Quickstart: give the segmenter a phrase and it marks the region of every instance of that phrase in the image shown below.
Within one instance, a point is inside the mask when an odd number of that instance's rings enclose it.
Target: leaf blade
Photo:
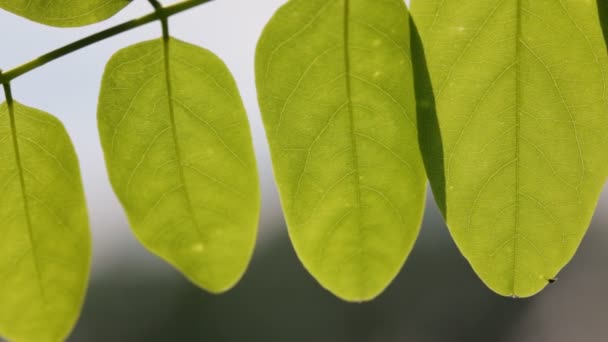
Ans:
[[[409,55],[409,30],[407,9],[402,1],[310,1],[292,0],[278,10],[265,29],[258,45],[256,56],[256,78],[260,105],[273,160],[273,165],[291,240],[302,263],[321,285],[342,299],[353,301],[369,300],[380,294],[396,275],[410,251],[418,233],[425,195],[425,178],[419,153],[415,125],[412,71]]]
[[[60,122],[51,115],[14,102],[14,116],[5,103],[0,106],[0,134],[5,142],[0,149],[4,162],[1,172],[3,180],[1,214],[4,222],[1,228],[3,238],[0,242],[0,274],[3,280],[0,287],[0,333],[11,340],[20,341],[59,341],[66,337],[78,318],[86,290],[90,264],[91,246],[86,207],[77,158],[67,133]]]
[[[608,170],[601,148],[605,141],[601,131],[608,127],[606,92],[606,68],[605,47],[597,21],[596,3],[564,0],[549,2],[518,1],[458,2],[446,0],[433,2],[413,1],[413,14],[424,44],[433,89],[426,89],[426,103],[435,103],[435,108],[421,108],[421,114],[437,121],[438,136],[431,138],[432,126],[420,133],[442,145],[442,163],[428,163],[437,166],[427,172],[455,241],[478,275],[494,291],[504,296],[527,297],[541,291],[572,258],[588,226]],[[427,160],[437,159],[439,152],[424,154]]]
[[[79,0],[63,1],[59,2],[55,1],[33,0],[0,0],[0,7],[15,14],[36,22],[52,26],[61,27],[75,27],[87,25],[102,21],[112,16],[129,4],[131,0]]]
[[[135,235],[148,249],[173,265],[195,284],[211,292],[224,292],[240,279],[250,260],[255,242],[260,204],[257,172],[247,117],[235,83],[223,62],[209,51],[172,39],[165,45],[163,40],[158,39],[129,47],[118,52],[109,62],[103,80],[98,114],[101,139],[112,186],[126,211]],[[165,46],[170,57],[165,59]]]

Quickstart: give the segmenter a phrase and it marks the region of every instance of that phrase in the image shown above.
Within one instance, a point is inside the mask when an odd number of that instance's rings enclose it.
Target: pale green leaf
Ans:
[[[62,124],[53,116],[14,102],[14,116],[10,114],[8,106],[4,104],[0,105],[0,180],[0,335],[13,342],[58,342],[64,340],[78,318],[86,289],[89,274],[91,247],[86,207],[77,158],[69,138]],[[12,129],[11,120],[16,128]]]
[[[99,22],[111,17],[131,2],[131,0],[0,0],[0,7],[6,10],[36,22],[57,27],[73,27],[82,26]]]
[[[233,286],[240,278],[248,265],[255,243],[260,205],[258,178],[248,120],[234,80],[224,63],[209,51],[174,39],[164,41],[159,39],[128,47],[117,53],[108,64],[103,79],[98,113],[100,134],[111,182],[128,215],[132,227],[139,240],[153,252],[175,266],[197,285],[212,292],[222,292]]]
[[[424,202],[426,180],[417,141],[415,103],[410,55],[408,12],[402,0],[292,0],[279,9],[266,28],[258,45],[256,60],[256,73],[260,104],[272,155],[274,169],[291,238],[296,251],[304,265],[322,286],[345,300],[358,301],[371,299],[381,293],[397,274],[410,251],[418,234]]]
[[[459,248],[483,281],[500,295],[523,297],[534,295],[548,284],[574,255],[588,226],[608,171],[606,152],[608,117],[606,78],[607,59],[595,1],[565,0],[540,1],[536,0],[413,0],[413,15],[424,45],[433,92],[419,99],[422,140],[441,147],[424,152],[429,176],[437,199],[445,214],[449,228]]]

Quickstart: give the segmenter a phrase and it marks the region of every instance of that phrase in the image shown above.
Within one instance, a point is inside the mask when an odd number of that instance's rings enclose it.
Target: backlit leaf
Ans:
[[[36,22],[48,25],[60,27],[74,27],[87,25],[102,21],[112,16],[129,4],[133,0],[0,0],[0,7],[21,16]]]
[[[222,292],[234,285],[240,278],[248,265],[255,243],[260,205],[258,178],[248,121],[235,83],[224,63],[209,51],[174,39],[165,42],[159,39],[131,46],[118,52],[107,65],[102,85],[98,114],[100,134],[111,182],[128,215],[134,232],[144,245],[184,273],[191,281],[212,292]]]
[[[415,103],[411,62],[410,58],[408,13],[403,0],[292,0],[279,9],[266,28],[258,46],[256,60],[256,74],[260,105],[272,154],[274,169],[291,238],[297,253],[304,265],[321,285],[345,300],[358,301],[371,299],[379,294],[397,274],[410,251],[418,234],[425,194],[425,175],[417,141]]]
[[[438,143],[441,148],[425,154],[429,176],[437,199],[445,214],[449,228],[459,248],[485,283],[501,295],[524,297],[534,295],[549,283],[574,255],[588,226],[608,171],[606,148],[608,125],[606,54],[595,1],[565,0],[413,0],[413,15],[424,44],[432,88],[419,100],[423,141]]]
[[[14,116],[10,114],[8,106],[4,104],[0,105],[0,180],[0,335],[13,342],[61,342],[70,331],[79,315],[88,279],[91,249],[87,213],[77,157],[66,131],[58,120],[46,113],[14,102]]]

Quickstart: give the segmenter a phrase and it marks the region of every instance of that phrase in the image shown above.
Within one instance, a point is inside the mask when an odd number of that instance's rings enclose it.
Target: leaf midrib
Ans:
[[[199,242],[204,245],[203,236],[197,219],[192,204],[191,196],[187,184],[182,164],[183,160],[181,153],[179,141],[177,133],[177,127],[175,117],[175,112],[173,102],[173,97],[171,77],[170,52],[170,39],[168,36],[164,36],[162,40],[163,44],[164,64],[165,75],[169,114],[172,134],[171,135],[174,143],[178,166],[178,170],[180,181],[183,186],[184,195],[185,195],[189,212],[197,234]]]
[[[15,160],[17,167],[17,171],[19,178],[21,195],[23,202],[23,206],[28,234],[28,239],[32,253],[33,264],[34,270],[36,274],[39,291],[43,299],[45,299],[45,293],[42,281],[42,276],[39,263],[37,247],[35,241],[34,234],[26,185],[24,174],[24,170],[18,139],[17,128],[15,116],[14,102],[9,89],[7,99],[7,105],[8,109],[11,134],[15,156]]]
[[[520,71],[521,61],[520,41],[521,31],[521,0],[517,0],[516,21],[517,19],[516,30],[515,53],[515,75],[516,79],[515,84],[515,137],[516,142],[515,151],[515,197],[514,220],[513,236],[514,236],[512,275],[512,281],[511,292],[513,296],[516,296],[515,287],[517,270],[518,248],[518,237],[520,214],[519,192],[520,188],[520,165],[519,161],[520,157],[520,142],[521,138],[520,129],[520,107],[521,101],[520,97],[521,83]]]
[[[519,238],[525,238],[525,236],[519,236],[520,206],[520,177],[521,168],[519,164],[520,152],[520,142],[525,139],[520,132],[520,128],[521,80],[520,63],[521,65],[521,53],[520,49],[522,46],[530,52],[538,61],[542,63],[552,80],[555,88],[570,118],[576,142],[581,170],[581,174],[576,188],[577,196],[580,196],[580,186],[585,176],[585,166],[577,127],[572,113],[560,88],[550,70],[541,59],[521,37],[522,33],[522,4],[521,0],[517,0],[517,7],[516,18],[517,22],[516,31],[516,101],[515,105],[516,111],[516,126],[515,177],[515,218],[513,235],[514,247],[512,291],[513,296],[516,296],[515,288],[515,284],[517,276],[517,260],[519,259],[518,246]],[[597,56],[589,43],[588,38],[583,32],[571,16],[561,0],[559,0],[560,6],[571,22],[581,33],[590,49],[595,60],[597,61]],[[555,275],[543,275],[548,278]],[[602,79],[605,80],[605,76],[602,72]],[[604,80],[604,93],[606,89]]]
[[[352,89],[349,46],[350,38],[350,24],[349,19],[350,11],[349,0],[344,0],[344,39],[344,50],[345,72],[346,76],[345,79],[347,102],[347,109],[349,114],[350,130],[350,134],[352,149],[352,164],[354,171],[353,175],[354,179],[357,220],[359,246],[361,246],[363,242],[362,231],[363,233],[362,220],[361,189],[358,154],[356,131],[353,103],[352,102]],[[360,294],[363,294],[364,290],[362,279],[363,279],[363,273],[358,273],[361,277],[358,284],[360,287]],[[362,257],[359,248],[355,253]]]

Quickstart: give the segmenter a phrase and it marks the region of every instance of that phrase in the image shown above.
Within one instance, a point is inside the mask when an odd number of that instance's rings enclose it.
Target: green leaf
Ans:
[[[455,241],[476,272],[490,288],[501,295],[521,297],[531,296],[546,286],[574,255],[589,224],[608,171],[605,146],[608,128],[607,83],[607,59],[595,1],[565,0],[540,1],[536,0],[414,0],[412,12],[424,45],[432,89],[419,99],[422,141],[439,144],[441,148],[424,155],[435,194]]]
[[[86,290],[90,265],[91,244],[86,207],[77,157],[63,125],[52,115],[15,103],[12,112],[6,104],[0,105],[0,158],[2,162],[0,169],[0,221],[0,318],[0,334],[13,342],[61,342],[70,331],[78,317]]]
[[[342,299],[353,301],[369,300],[381,293],[397,274],[417,238],[424,204],[426,179],[417,141],[414,89],[410,56],[408,12],[402,0],[292,0],[279,9],[264,31],[257,49],[256,74],[260,105],[271,150],[274,169],[291,238],[297,253],[304,265],[321,285]]]
[[[100,134],[111,182],[127,213],[135,234],[146,247],[176,267],[198,286],[215,293],[227,290],[239,280],[248,265],[255,243],[260,206],[260,198],[257,171],[248,121],[237,87],[228,69],[220,59],[207,50],[173,39],[165,41],[158,39],[129,47],[118,52],[107,65],[103,80],[98,113]]]
[[[0,0],[0,7],[6,10],[33,21],[51,26],[62,27],[75,27],[87,25],[102,21],[112,16],[129,4],[132,0]]]

